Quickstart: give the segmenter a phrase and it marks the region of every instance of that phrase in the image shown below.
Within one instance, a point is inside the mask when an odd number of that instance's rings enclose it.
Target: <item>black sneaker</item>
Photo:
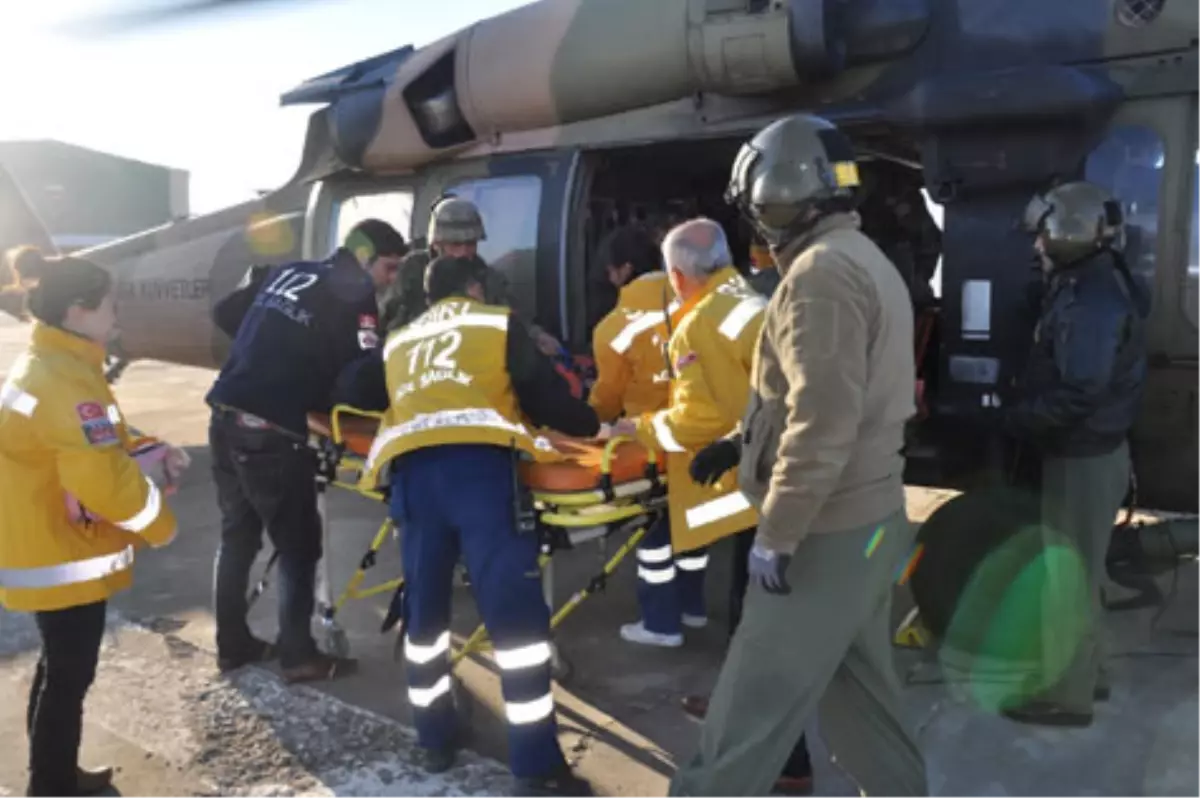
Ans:
[[[593,796],[594,792],[590,784],[586,781],[578,777],[568,768],[564,766],[562,770],[551,775],[542,777],[529,777],[516,779],[515,794],[519,796]]]
[[[218,654],[218,667],[221,673],[226,673],[237,669],[249,664],[264,662],[274,659],[277,653],[274,645],[256,638],[252,638],[252,643],[243,649],[228,655]]]

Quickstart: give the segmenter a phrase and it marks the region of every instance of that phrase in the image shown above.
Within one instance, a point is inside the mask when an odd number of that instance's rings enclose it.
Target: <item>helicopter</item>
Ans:
[[[1109,188],[1127,207],[1127,261],[1154,301],[1148,334],[1152,371],[1132,444],[1142,506],[1193,512],[1197,509],[1197,4],[1184,0],[564,0],[541,0],[483,20],[419,48],[408,45],[303,81],[280,97],[282,106],[313,105],[298,166],[286,185],[255,201],[80,252],[117,275],[122,333],[117,356],[219,369],[231,343],[210,321],[211,306],[237,284],[249,265],[327,256],[356,221],[371,215],[390,221],[407,239],[420,239],[434,201],[449,193],[474,201],[489,233],[479,253],[508,277],[519,309],[579,354],[589,347],[594,246],[610,227],[629,223],[654,224],[668,214],[703,213],[725,224],[732,244],[748,245],[748,232],[722,198],[737,148],[765,125],[791,112],[815,112],[840,126],[854,140],[864,177],[880,207],[908,207],[920,224],[881,224],[884,251],[931,254],[940,264],[940,297],[918,309],[924,338],[917,344],[922,414],[908,453],[911,483],[960,488],[993,458],[999,415],[1028,350],[1033,322],[1031,238],[1019,225],[1028,197],[1056,182],[1085,178]],[[922,195],[942,208],[941,230],[931,239],[924,230]],[[929,268],[906,269],[914,296],[926,293]],[[253,3],[227,1],[181,5],[180,15]],[[174,14],[158,5],[154,20]]]

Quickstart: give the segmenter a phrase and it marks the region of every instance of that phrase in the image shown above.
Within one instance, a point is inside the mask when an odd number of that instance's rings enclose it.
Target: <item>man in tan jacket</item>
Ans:
[[[859,229],[854,207],[858,180],[852,145],[832,124],[813,116],[799,115],[774,122],[743,147],[734,164],[728,199],[739,207],[771,247],[783,278],[768,306],[751,375],[751,393],[738,440],[726,440],[695,456],[700,478],[739,462],[739,486],[761,515],[749,560],[750,584],[743,615],[711,699],[697,755],[680,769],[671,786],[672,795],[763,795],[819,705],[821,730],[838,762],[866,794],[919,795],[928,792],[923,758],[899,711],[899,687],[892,663],[889,628],[893,579],[911,555],[915,534],[906,518],[902,478],[904,424],[914,412],[913,318],[908,290],[894,265]]]

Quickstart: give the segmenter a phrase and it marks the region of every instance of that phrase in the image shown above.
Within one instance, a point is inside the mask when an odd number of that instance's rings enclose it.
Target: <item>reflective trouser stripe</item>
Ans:
[[[494,655],[498,666],[503,670],[508,671],[525,669],[547,664],[551,661],[552,651],[548,642],[540,642],[513,649],[496,649]]]
[[[707,554],[703,555],[690,557],[680,557],[675,560],[675,563],[678,568],[685,571],[702,571],[707,567],[709,559]]]
[[[159,489],[150,478],[145,477],[149,492],[146,503],[142,509],[130,519],[115,524],[121,528],[132,533],[141,533],[151,526],[158,517],[161,510],[161,495]]]
[[[704,503],[690,509],[686,513],[686,520],[689,527],[694,528],[716,522],[732,516],[751,508],[750,501],[739,491]]]
[[[637,549],[637,561],[648,564],[659,564],[669,562],[672,557],[672,549],[670,545],[663,546],[651,549]]]
[[[405,656],[406,660],[418,665],[423,665],[433,661],[439,656],[448,653],[450,646],[450,634],[448,630],[440,635],[433,644],[425,645],[414,643],[408,635],[405,636]]]
[[[410,686],[407,691],[410,704],[416,708],[426,708],[430,706],[440,697],[451,692],[451,679],[450,674],[443,675],[431,688],[415,688]]]
[[[672,432],[666,422],[666,417],[667,411],[660,411],[653,416],[652,421],[653,428],[660,444],[666,452],[673,452],[677,453],[685,451],[683,447],[677,442]]]
[[[506,715],[509,722],[515,725],[525,725],[532,724],[550,717],[554,711],[554,701],[552,693],[547,693],[539,698],[528,702],[506,702]]]
[[[637,577],[650,584],[666,584],[674,579],[676,570],[673,564],[663,569],[652,569],[639,565],[637,572]]]
[[[28,568],[12,568],[0,569],[0,587],[9,588],[49,588],[92,581],[127,569],[134,561],[134,546],[129,546],[117,553],[51,566]]]

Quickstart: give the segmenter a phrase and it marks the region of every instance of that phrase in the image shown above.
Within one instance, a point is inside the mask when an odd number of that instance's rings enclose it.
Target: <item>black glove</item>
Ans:
[[[716,483],[725,473],[739,464],[741,451],[737,443],[728,439],[722,439],[705,447],[696,454],[689,467],[690,476],[696,482],[703,485],[711,485]]]

